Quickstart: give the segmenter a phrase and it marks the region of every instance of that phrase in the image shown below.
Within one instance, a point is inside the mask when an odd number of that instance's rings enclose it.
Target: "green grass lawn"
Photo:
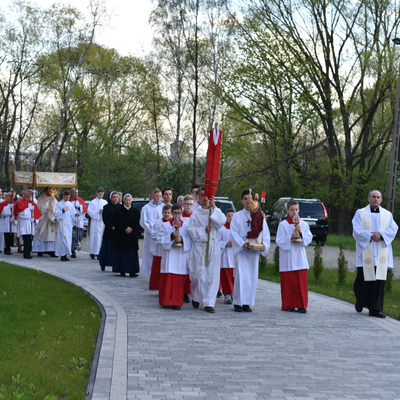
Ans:
[[[328,234],[327,239],[326,245],[331,246],[335,246],[339,247],[341,243],[343,247],[343,249],[356,251],[356,246],[354,238],[350,235],[343,234],[341,235],[334,235]],[[400,238],[395,238],[395,239],[392,243],[393,255],[396,256],[400,256]]]
[[[319,283],[316,281],[313,274],[313,268],[310,268],[308,276],[308,289],[310,291],[322,294],[354,304],[355,300],[353,289],[353,283],[357,274],[353,273],[347,272],[345,284],[338,284],[338,273],[337,269],[324,269]],[[393,280],[393,286],[390,292],[385,291],[384,313],[392,317],[400,320],[400,280]],[[260,267],[259,278],[280,283],[280,276],[273,264],[267,264],[264,268]]]
[[[0,269],[0,399],[43,399],[47,400],[66,399],[84,399],[101,319],[101,312],[92,298],[77,287],[38,271],[18,267],[1,262]]]

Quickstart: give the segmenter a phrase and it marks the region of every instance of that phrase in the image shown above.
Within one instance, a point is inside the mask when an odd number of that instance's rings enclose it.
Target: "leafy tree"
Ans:
[[[41,81],[40,70],[36,62],[42,51],[45,43],[41,33],[44,28],[44,16],[42,10],[24,1],[16,1],[7,8],[6,17],[0,16],[0,180],[2,187],[6,186],[10,187],[10,165],[13,154],[18,168],[22,162],[32,163],[33,159],[31,150],[23,143],[29,135],[38,108],[39,98],[41,91]]]
[[[345,230],[352,210],[366,185],[377,170],[390,142],[391,124],[382,118],[381,109],[389,120],[392,113],[395,89],[397,59],[394,47],[390,43],[390,39],[395,32],[399,22],[396,18],[395,3],[391,1],[375,2],[360,0],[352,3],[327,1],[314,2],[309,0],[298,2],[286,0],[248,0],[245,21],[240,24],[245,59],[236,71],[236,82],[243,82],[248,75],[246,88],[250,88],[249,96],[242,92],[237,100],[230,97],[230,105],[235,108],[252,128],[255,139],[271,150],[272,157],[263,160],[254,168],[255,172],[277,169],[284,176],[293,171],[301,176],[308,176],[308,170],[304,171],[305,166],[317,169],[321,163],[314,163],[317,157],[321,159],[325,175],[319,178],[319,188],[329,208],[333,230],[339,233]],[[300,156],[305,149],[310,156],[303,160]],[[286,172],[278,169],[283,163],[278,160],[285,161]],[[265,132],[265,140],[256,136],[259,132]],[[293,179],[303,181],[294,174]],[[272,158],[276,153],[278,162]],[[227,93],[233,92],[227,87]]]

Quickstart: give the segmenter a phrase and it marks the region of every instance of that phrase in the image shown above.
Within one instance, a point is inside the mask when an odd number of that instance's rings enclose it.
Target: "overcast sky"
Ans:
[[[148,21],[152,5],[151,0],[105,0],[113,15],[110,24],[112,28],[100,28],[96,35],[97,42],[106,46],[115,48],[123,55],[130,53],[135,55],[139,55],[143,52],[148,53],[151,47],[151,40],[152,36]],[[87,12],[88,0],[34,0],[35,3],[44,8],[48,8],[56,2],[72,5],[82,12]]]

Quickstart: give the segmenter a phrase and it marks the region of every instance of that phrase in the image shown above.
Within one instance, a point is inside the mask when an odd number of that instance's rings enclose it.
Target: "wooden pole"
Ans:
[[[207,242],[206,251],[205,266],[208,266],[209,264],[209,256],[210,238],[210,232],[208,232],[207,235]],[[208,225],[211,225],[211,216],[213,207],[210,203],[209,210],[209,214]]]

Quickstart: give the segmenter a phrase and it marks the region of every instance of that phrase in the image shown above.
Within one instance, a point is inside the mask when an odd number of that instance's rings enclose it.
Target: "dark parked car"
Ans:
[[[279,222],[280,222],[287,218],[287,203],[292,200],[296,200],[299,204],[299,217],[309,225],[313,238],[316,242],[320,241],[322,245],[325,245],[327,239],[328,229],[328,216],[327,211],[323,203],[317,199],[304,199],[288,197],[280,198],[274,205],[271,210],[266,212],[266,219],[271,235],[276,235]]]
[[[226,211],[227,210],[231,208],[235,210],[236,211],[235,207],[231,198],[227,197],[215,197],[215,202],[217,207],[221,210],[224,215]]]
[[[141,211],[143,207],[149,203],[149,202],[148,198],[133,198],[132,201],[132,206],[140,211]],[[139,232],[140,236],[142,236],[144,232],[144,228],[140,227]]]

